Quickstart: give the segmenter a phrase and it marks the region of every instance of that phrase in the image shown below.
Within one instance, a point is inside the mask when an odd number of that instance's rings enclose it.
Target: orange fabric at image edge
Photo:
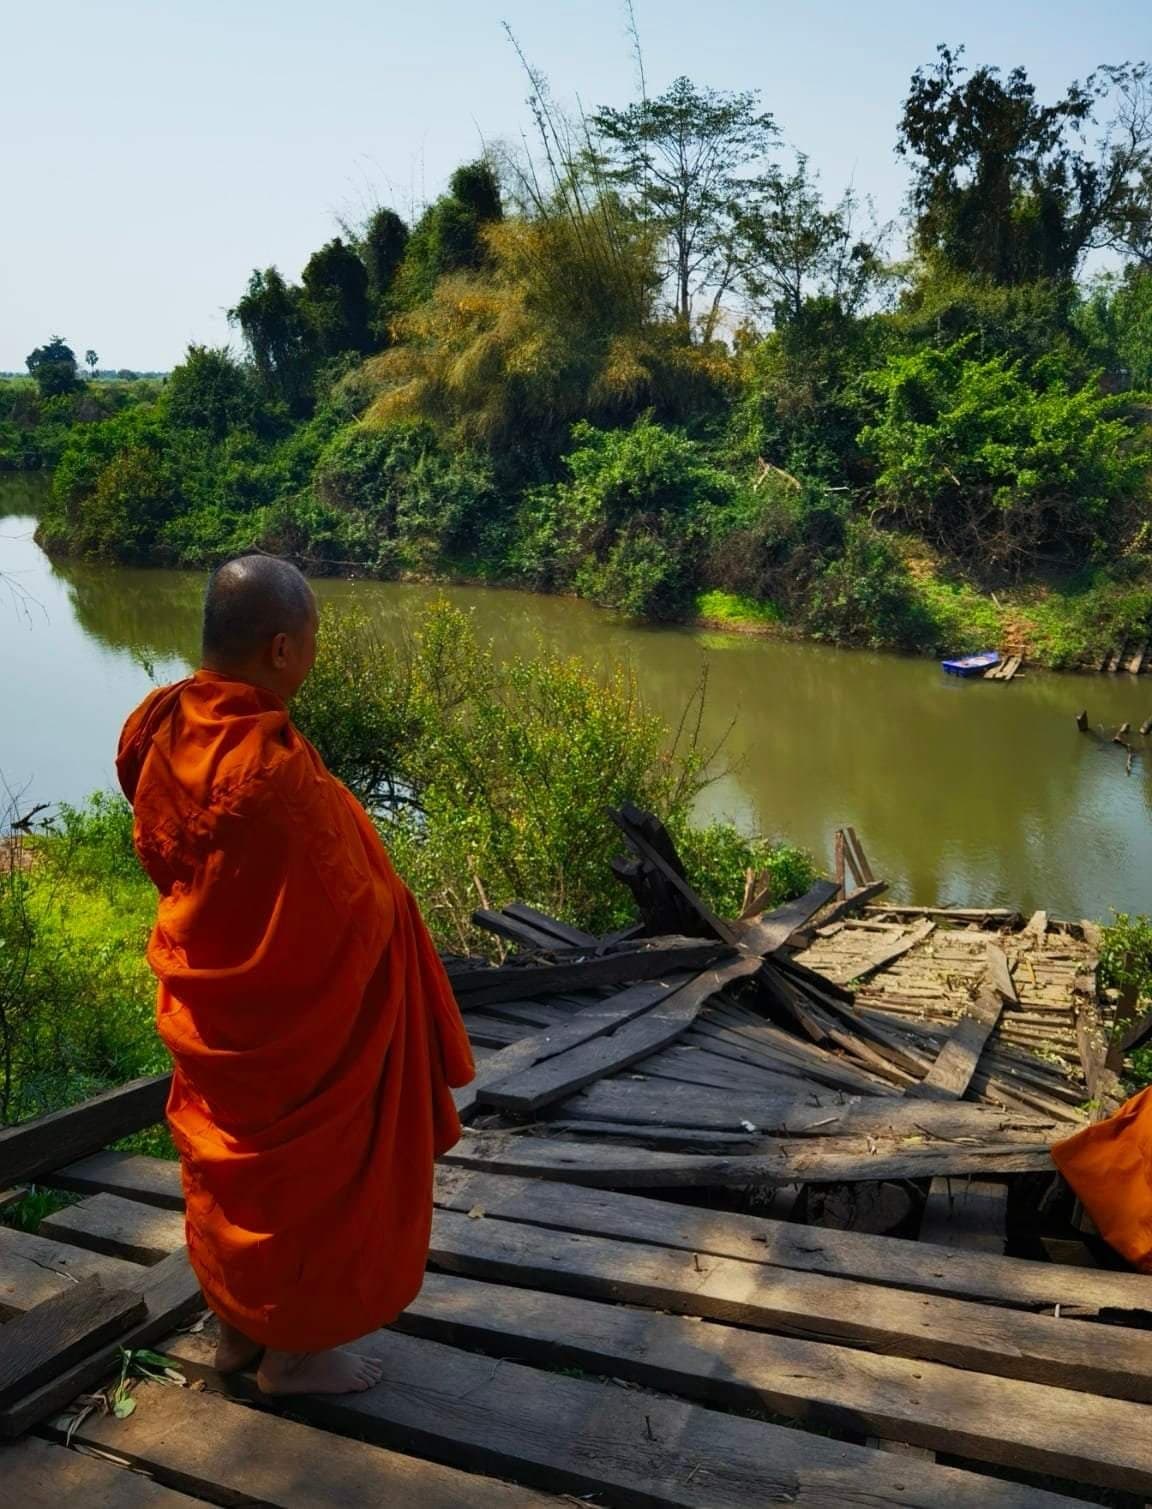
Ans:
[[[433,1163],[461,1135],[450,1088],[468,1083],[474,1072],[470,1047],[449,983],[412,897],[394,870],[368,815],[291,723],[285,705],[270,692],[204,670],[154,694],[127,720],[116,767],[133,809],[136,849],[160,896],[147,958],[158,979],[157,1022],[175,1067],[167,1115],[183,1166],[189,1255],[209,1306],[254,1341],[281,1350],[313,1351],[344,1343],[390,1322],[417,1295],[423,1278],[431,1223]]]
[[[1052,1146],[1052,1159],[1091,1217],[1103,1239],[1136,1267],[1152,1273],[1152,1089],[1146,1089],[1125,1102],[1113,1115]]]

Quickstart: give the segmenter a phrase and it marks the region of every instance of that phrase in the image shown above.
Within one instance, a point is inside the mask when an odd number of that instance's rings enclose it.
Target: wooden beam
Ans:
[[[76,1363],[66,1371],[0,1412],[0,1437],[12,1437],[23,1433],[51,1415],[57,1413],[80,1394],[88,1391],[116,1366],[122,1348],[148,1347],[189,1318],[203,1303],[198,1286],[187,1261],[186,1253],[181,1249],[144,1273],[138,1289],[148,1305],[145,1316],[112,1344],[108,1344]]]
[[[573,948],[585,949],[597,946],[600,941],[595,935],[565,923],[521,902],[512,902],[502,909],[505,915],[528,923]]]
[[[857,1179],[912,1179],[946,1175],[1051,1171],[1050,1157],[1044,1144],[991,1144],[984,1146],[892,1144],[890,1151],[879,1149],[875,1139],[812,1139],[802,1142],[778,1142],[770,1154],[741,1158],[719,1158],[553,1140],[505,1133],[472,1133],[444,1155],[444,1161],[457,1166],[613,1188],[771,1185],[796,1182],[838,1182]]]
[[[561,1502],[552,1496],[437,1464],[244,1406],[213,1394],[143,1382],[134,1392],[138,1408],[130,1419],[118,1420],[111,1414],[92,1413],[72,1431],[76,1445],[112,1454],[163,1482],[179,1483],[198,1495],[196,1503],[277,1505],[279,1509],[317,1509],[321,1506],[400,1506],[421,1509],[561,1509]],[[63,1509],[64,1501],[58,1499],[45,1509]],[[91,1500],[75,1500],[77,1509]]]
[[[609,1033],[579,1043],[508,1079],[484,1087],[479,1093],[480,1102],[508,1111],[529,1113],[562,1099],[593,1080],[622,1070],[680,1037],[712,996],[731,984],[756,972],[762,966],[759,957],[739,959],[700,975]]]
[[[3,1446],[0,1467],[6,1502],[21,1509],[203,1509],[203,1501],[164,1486],[137,1472],[132,1472],[111,1462],[32,1437]]]
[[[645,863],[657,870],[699,918],[703,925],[716,937],[730,944],[735,944],[738,935],[736,927],[715,914],[668,859],[660,852],[637,825],[635,810],[626,805],[622,810],[607,809],[608,816],[621,830],[625,838]]]
[[[0,1410],[30,1393],[144,1318],[147,1309],[141,1294],[106,1288],[98,1277],[89,1276],[45,1300],[6,1324],[0,1334]]]
[[[180,1248],[185,1240],[183,1216],[178,1212],[105,1193],[100,1193],[46,1217],[40,1224],[40,1233],[54,1240],[62,1240],[90,1250],[145,1265],[157,1264],[168,1254]]]
[[[1058,1306],[1146,1325],[1152,1321],[1152,1295],[1145,1274],[1064,1269],[1047,1262],[1001,1257],[892,1237],[820,1230],[755,1216],[727,1212],[719,1222],[714,1211],[636,1195],[438,1167],[434,1196],[437,1206],[464,1214],[479,1207],[488,1218],[538,1225],[546,1231],[601,1236],[626,1242],[731,1259],[750,1266],[750,1283],[770,1290],[780,1269],[856,1279],[873,1286],[898,1286],[913,1291],[986,1302],[1009,1309],[1050,1312]]]
[[[1152,1459],[1147,1451],[1148,1409],[1144,1405],[1094,1398],[1067,1390],[790,1337],[760,1335],[718,1324],[702,1326],[692,1319],[430,1273],[419,1297],[396,1324],[404,1332],[522,1362],[605,1374],[650,1389],[741,1412],[762,1411],[835,1430],[876,1433],[969,1460],[1134,1492],[1152,1489]]]
[[[775,1272],[770,1283],[742,1262],[570,1233],[560,1242],[539,1227],[440,1211],[434,1218],[430,1254],[433,1267],[459,1275],[665,1311],[767,1331],[856,1346],[875,1352],[1145,1404],[1152,1402],[1152,1361],[1145,1331],[1117,1326],[1099,1326],[1007,1309],[989,1310],[985,1305],[798,1271]],[[806,1231],[815,1242],[826,1233]]]
[[[826,911],[813,918],[811,928],[805,931],[812,932],[831,925],[858,910],[865,909],[868,903],[888,889],[888,882],[880,880],[860,888],[833,905]]]
[[[674,972],[702,969],[732,954],[730,946],[719,941],[679,938],[644,940],[643,946],[569,963],[460,970],[449,977],[461,1011],[467,1012],[492,1003],[659,978]]]
[[[835,882],[820,880],[800,897],[758,917],[745,919],[735,925],[737,940],[741,946],[763,957],[773,954],[788,943],[793,934],[803,929],[815,914],[836,895]]]
[[[392,1447],[398,1446],[469,1469],[506,1473],[559,1493],[600,1496],[610,1503],[648,1509],[742,1509],[775,1501],[837,1507],[854,1499],[882,1509],[1071,1509],[1073,1500],[1019,1484],[915,1461],[901,1462],[897,1473],[890,1457],[861,1447],[655,1395],[486,1357],[392,1330],[365,1339],[359,1349],[379,1358],[385,1371],[381,1386],[360,1395],[292,1400],[293,1413]],[[178,1337],[168,1351],[188,1370],[209,1378],[208,1350],[201,1337]]]
[[[97,1277],[109,1288],[126,1288],[140,1282],[143,1273],[140,1266],[22,1231],[0,1227],[0,1318],[25,1311],[54,1296],[72,1292],[84,1278]]]
[[[170,1086],[170,1075],[141,1078],[96,1096],[76,1106],[0,1130],[0,1187],[35,1179],[131,1133],[162,1120]]]

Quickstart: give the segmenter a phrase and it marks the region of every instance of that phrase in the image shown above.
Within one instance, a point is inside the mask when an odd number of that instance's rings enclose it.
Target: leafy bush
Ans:
[[[842,552],[832,559],[813,581],[805,613],[806,625],[815,638],[880,647],[920,647],[934,643],[933,631],[905,565],[891,540],[864,521],[851,520],[846,524]]]
[[[696,586],[701,548],[714,515],[732,506],[737,490],[734,480],[710,462],[699,443],[645,418],[626,430],[599,430],[583,422],[573,429],[574,448],[564,459],[572,480],[537,490],[524,499],[511,561],[532,584],[574,587],[580,594],[630,614],[673,619],[689,609]]]
[[[941,350],[928,348],[892,359],[868,379],[883,404],[879,419],[862,430],[859,440],[878,462],[877,492],[893,514],[964,559],[1020,574],[1046,555],[1069,560],[1117,537],[1128,509],[1146,498],[1152,438],[1130,423],[1128,400],[1102,394],[1095,383],[1071,389],[1054,365],[1041,361],[1028,368],[999,355],[979,360],[972,336]]]

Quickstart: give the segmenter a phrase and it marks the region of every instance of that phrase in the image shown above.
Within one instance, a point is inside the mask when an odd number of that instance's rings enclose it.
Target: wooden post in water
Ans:
[[[1152,717],[1144,721],[1140,727],[1139,732],[1142,736],[1147,736],[1152,730]]]
[[[1089,725],[1088,722],[1088,716],[1086,710],[1082,710],[1076,717],[1076,725],[1079,731],[1083,733],[1088,732]]]

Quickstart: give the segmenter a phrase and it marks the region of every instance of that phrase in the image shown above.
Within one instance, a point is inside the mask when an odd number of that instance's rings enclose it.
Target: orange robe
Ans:
[[[461,1133],[449,1087],[466,1084],[474,1073],[469,1043],[445,974],[415,904],[363,809],[293,726],[284,703],[267,691],[207,671],[152,694],[129,719],[122,733],[116,769],[134,811],[135,847],[160,896],[147,959],[158,978],[157,1025],[175,1065],[167,1115],[182,1162],[190,1259],[212,1310],[256,1342],[282,1350],[311,1351],[341,1344],[392,1321],[421,1289],[431,1225],[433,1162]]]
[[[1111,1116],[1080,1131],[1055,1145],[1051,1150],[1054,1161],[1087,1210],[1102,1237],[1133,1265],[1145,1272],[1152,1272],[1152,1089],[1145,1089],[1128,1100]]]

